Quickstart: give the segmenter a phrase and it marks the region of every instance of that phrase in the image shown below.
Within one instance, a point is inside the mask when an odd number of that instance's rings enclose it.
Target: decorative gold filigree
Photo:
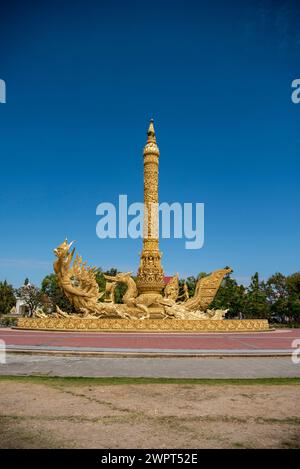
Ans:
[[[76,256],[72,266],[75,249],[69,252],[73,242],[69,244],[66,240],[54,250],[57,259],[54,263],[54,270],[57,276],[58,283],[69,300],[76,310],[87,318],[90,314],[102,316],[110,314],[114,311],[110,304],[100,303],[99,300],[103,294],[99,289],[96,279],[96,273],[97,269],[94,267],[90,267],[83,263],[81,257]]]
[[[157,145],[153,121],[151,119],[147,135],[147,142],[144,148],[144,205],[145,209],[144,222],[144,233],[143,246],[137,278],[137,285],[139,294],[142,294],[145,300],[147,294],[152,299],[154,294],[161,294],[164,287],[164,273],[161,264],[161,259],[162,255],[159,250],[158,229],[158,170],[159,150]]]
[[[196,320],[160,319],[146,319],[142,321],[134,319],[115,319],[101,318],[85,319],[76,317],[60,319],[49,317],[40,319],[28,318],[22,318],[18,319],[18,328],[26,329],[47,330],[55,330],[110,331],[131,331],[180,332],[235,332],[266,331],[270,328],[267,320],[207,320],[207,319],[195,321]]]
[[[166,286],[164,292],[164,298],[172,300],[176,302],[179,292],[179,279],[178,272],[176,275],[172,277]]]
[[[123,283],[128,287],[122,299],[124,304],[117,304],[112,301],[108,302],[98,302],[105,292],[100,292],[96,279],[96,269],[88,266],[77,254],[72,266],[72,260],[74,256],[75,248],[70,252],[71,245],[66,240],[59,246],[54,251],[58,259],[54,262],[54,269],[57,275],[59,284],[70,301],[80,315],[87,318],[108,316],[112,317],[148,319],[152,316],[149,308],[155,308],[155,314],[165,318],[186,319],[194,320],[201,319],[221,319],[227,311],[221,310],[204,312],[213,299],[225,274],[229,273],[232,269],[221,269],[206,277],[202,278],[197,282],[194,297],[176,304],[179,289],[178,276],[173,277],[165,289],[164,297],[154,289],[139,294],[138,288],[130,272],[119,273],[114,276],[104,275],[109,284],[109,291],[113,291],[118,283]],[[148,257],[142,275],[148,285],[152,286],[156,280],[156,272],[151,270],[152,265],[155,264],[155,258]],[[56,317],[68,317],[66,313],[57,308]]]

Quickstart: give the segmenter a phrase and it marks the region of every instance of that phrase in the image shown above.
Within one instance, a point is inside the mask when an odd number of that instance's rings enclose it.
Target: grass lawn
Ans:
[[[0,448],[300,448],[300,417],[299,390],[300,378],[266,379],[183,379],[139,378],[71,378],[36,376],[0,376]]]

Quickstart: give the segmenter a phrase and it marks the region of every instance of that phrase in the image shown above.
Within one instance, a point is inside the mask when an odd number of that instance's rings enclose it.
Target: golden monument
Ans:
[[[139,293],[143,295],[145,299],[157,298],[161,293],[164,287],[164,273],[161,264],[161,254],[159,250],[158,229],[158,179],[159,149],[156,142],[156,138],[154,129],[153,120],[151,120],[147,134],[148,138],[143,152],[144,160],[144,229],[143,246],[137,280],[137,285]]]
[[[189,331],[229,331],[268,330],[268,322],[264,320],[224,320],[227,310],[212,310],[208,309],[218,290],[225,275],[231,272],[230,268],[217,270],[197,281],[194,296],[190,298],[186,284],[180,297],[178,273],[165,286],[163,269],[161,263],[162,254],[159,250],[158,221],[158,180],[159,150],[157,144],[153,121],[151,119],[147,135],[147,142],[144,148],[144,220],[143,247],[136,282],[130,272],[118,273],[114,276],[105,275],[106,283],[106,292],[100,292],[96,278],[97,268],[88,266],[78,254],[74,259],[75,248],[71,249],[72,244],[66,240],[54,250],[55,256],[54,269],[60,287],[76,310],[76,314],[69,314],[57,308],[54,314],[48,315],[40,311],[36,312],[35,318],[20,318],[17,327],[39,329],[88,330],[118,330]],[[118,283],[126,284],[127,289],[122,299],[122,304],[115,303],[114,292]]]

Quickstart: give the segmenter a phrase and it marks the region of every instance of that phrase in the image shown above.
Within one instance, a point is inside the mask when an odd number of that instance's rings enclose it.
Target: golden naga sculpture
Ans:
[[[119,273],[114,276],[105,275],[106,280],[110,283],[110,287],[113,291],[118,283],[123,283],[128,287],[122,299],[123,304],[115,304],[113,295],[104,302],[100,302],[105,292],[100,292],[96,278],[97,268],[88,266],[78,254],[73,261],[75,248],[70,252],[71,244],[66,240],[54,250],[57,259],[54,263],[54,270],[57,276],[58,282],[63,291],[80,316],[85,318],[102,317],[137,319],[148,319],[152,317],[183,319],[221,319],[227,311],[215,310],[207,310],[217,292],[223,278],[232,269],[222,269],[214,272],[206,277],[201,278],[197,282],[194,296],[184,301],[177,301],[179,289],[178,274],[170,280],[164,290],[164,297],[159,293],[150,297],[143,293],[139,295],[137,285],[130,272],[124,273]],[[57,317],[68,317],[69,315],[57,308]]]
[[[66,240],[54,250],[57,259],[54,263],[54,272],[56,273],[58,282],[64,293],[76,310],[84,316],[88,316],[93,310],[93,314],[106,315],[102,308],[103,304],[98,301],[103,295],[102,291],[100,294],[96,278],[96,268],[86,266],[86,263],[82,263],[82,258],[77,255],[72,265],[71,265],[74,256],[75,248],[70,252],[73,242],[69,243]],[[62,315],[62,312],[58,309],[58,315]]]

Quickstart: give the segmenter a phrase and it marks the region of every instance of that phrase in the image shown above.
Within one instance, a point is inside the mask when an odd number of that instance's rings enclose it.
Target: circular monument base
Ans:
[[[18,319],[17,328],[21,329],[44,330],[69,331],[107,331],[130,332],[141,331],[148,332],[152,331],[163,332],[246,332],[265,331],[269,330],[269,324],[267,320],[196,320],[160,319],[147,319],[143,320],[135,319],[116,319],[94,318],[90,319],[74,318],[22,318]]]

